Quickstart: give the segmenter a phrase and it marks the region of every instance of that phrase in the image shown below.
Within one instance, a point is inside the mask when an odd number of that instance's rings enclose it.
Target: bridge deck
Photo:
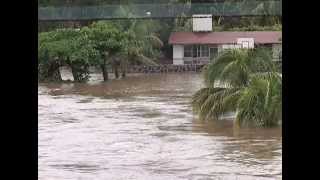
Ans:
[[[89,6],[83,6],[79,7],[71,6],[49,7],[38,7],[38,21],[59,21],[82,20],[92,20],[113,19],[136,18],[174,18],[183,14],[187,17],[191,17],[194,14],[211,14],[214,16],[249,16],[270,15],[281,16],[282,5],[280,1],[251,1],[245,4],[241,2],[225,3],[203,3],[181,4],[135,4],[127,6],[130,10],[130,16],[120,12],[120,8],[126,7],[119,5],[111,5]]]

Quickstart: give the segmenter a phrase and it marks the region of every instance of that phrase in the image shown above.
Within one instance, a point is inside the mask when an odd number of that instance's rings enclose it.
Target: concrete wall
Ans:
[[[173,45],[173,64],[175,65],[179,65],[184,64],[183,58],[184,56],[184,46],[182,45]]]

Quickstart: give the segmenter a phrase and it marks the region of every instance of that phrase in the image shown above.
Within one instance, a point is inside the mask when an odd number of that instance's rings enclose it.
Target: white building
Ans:
[[[193,15],[193,32],[175,32],[171,33],[169,40],[169,44],[172,44],[173,48],[173,64],[179,65],[180,64],[206,64],[220,52],[224,49],[231,48],[253,48],[257,46],[265,46],[273,48],[273,55],[275,60],[281,60],[282,44],[282,35],[281,31],[260,31],[238,32],[212,32],[212,15]]]

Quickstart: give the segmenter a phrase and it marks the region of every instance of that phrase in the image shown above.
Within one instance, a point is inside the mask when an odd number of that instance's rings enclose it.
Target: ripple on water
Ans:
[[[246,180],[255,179],[282,179],[282,146],[281,129],[234,129],[231,121],[211,122],[198,121],[192,113],[190,104],[190,98],[193,92],[202,87],[202,79],[200,74],[169,74],[161,75],[128,77],[127,79],[102,83],[76,84],[40,84],[38,90],[39,142],[39,180],[54,179],[64,179],[68,180],[83,179],[111,179],[115,180],[134,179],[156,180],[171,179],[218,179],[242,179]],[[127,94],[118,93],[121,89],[126,90]]]

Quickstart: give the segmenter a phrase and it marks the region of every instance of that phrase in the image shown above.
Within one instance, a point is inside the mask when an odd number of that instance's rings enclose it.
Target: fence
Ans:
[[[201,72],[203,67],[206,65],[193,64],[177,65],[167,64],[165,65],[147,66],[132,66],[128,67],[127,72],[130,73],[171,73],[188,72]]]

